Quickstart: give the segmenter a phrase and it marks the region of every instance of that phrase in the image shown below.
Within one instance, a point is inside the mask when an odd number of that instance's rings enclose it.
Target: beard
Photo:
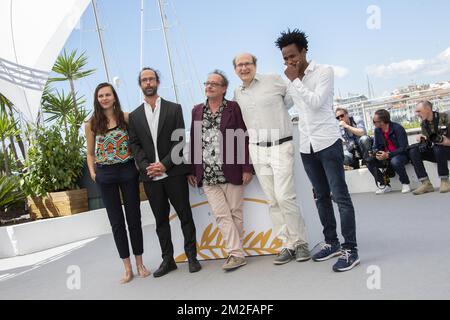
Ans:
[[[156,95],[157,93],[158,88],[156,87],[147,87],[142,89],[143,94],[147,97],[151,97]]]

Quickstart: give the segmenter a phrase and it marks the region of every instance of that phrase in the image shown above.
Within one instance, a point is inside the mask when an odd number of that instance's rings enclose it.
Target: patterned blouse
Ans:
[[[227,102],[224,100],[218,111],[214,115],[211,111],[207,101],[203,109],[202,132],[202,142],[203,164],[204,173],[203,184],[208,185],[214,185],[227,183],[226,179],[223,173],[222,168],[223,161],[221,158],[220,148],[221,148],[219,139],[220,135],[220,128],[222,112]]]
[[[109,129],[105,134],[100,134],[96,135],[96,140],[95,163],[100,164],[109,165],[128,162],[128,160],[132,159],[131,151],[129,147],[129,139],[127,131],[117,127]]]

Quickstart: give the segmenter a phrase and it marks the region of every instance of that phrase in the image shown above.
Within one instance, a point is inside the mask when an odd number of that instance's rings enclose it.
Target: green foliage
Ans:
[[[83,97],[77,98],[74,84],[75,80],[91,75],[96,69],[83,70],[87,64],[87,58],[83,52],[78,58],[75,50],[68,54],[64,51],[57,59],[52,70],[60,76],[49,79],[48,84],[58,81],[68,81],[70,94],[65,94],[64,90],[58,91],[47,85],[42,98],[42,109],[45,115],[45,126],[34,128],[29,136],[30,144],[25,168],[22,172],[23,176],[21,183],[23,188],[28,195],[42,196],[48,193],[73,189],[77,188],[76,183],[82,172],[85,156],[85,137],[80,131],[81,126],[88,116],[88,112],[84,108],[85,101]]]
[[[7,208],[11,207],[24,201],[26,197],[24,192],[21,190],[18,177],[13,176],[0,176],[0,213],[5,212]]]
[[[69,129],[70,120],[75,116],[75,105],[73,101],[73,97],[71,94],[67,95],[63,91],[54,90],[54,92],[47,87],[43,94],[41,103],[43,108],[44,113],[47,115],[45,122],[55,122],[64,128],[66,134],[68,133]],[[77,118],[80,116],[86,118],[87,114],[82,110],[77,113]],[[76,104],[79,105],[83,105],[86,101],[82,98],[78,98]],[[82,123],[78,119],[77,123]],[[79,112],[82,112],[82,114],[78,115]]]
[[[4,163],[4,159],[5,161],[4,157],[5,157],[2,151],[0,149],[0,175],[2,175],[6,174],[6,169]]]
[[[27,194],[41,196],[49,192],[54,192],[73,189],[77,189],[76,182],[81,174],[84,163],[85,154],[84,137],[79,135],[77,130],[73,127],[69,128],[69,134],[65,135],[61,134],[59,126],[54,125],[47,129],[42,127],[36,130],[32,145],[28,151],[28,158],[26,162],[26,167],[23,172],[23,176],[22,185]]]
[[[6,142],[7,137],[18,135],[20,131],[17,128],[17,121],[16,121],[6,114],[6,111],[3,107],[0,111],[0,141],[3,155],[4,166],[6,175],[10,175],[11,171],[11,161],[9,157]]]
[[[415,121],[409,122],[403,122],[402,125],[405,129],[412,129],[419,128],[421,127],[420,122],[421,121],[416,120]]]
[[[16,121],[12,119],[4,112],[0,110],[0,136],[2,140],[6,138],[8,136],[13,136],[17,135],[20,131],[17,129],[18,121]]]
[[[76,49],[69,54],[64,50],[63,54],[58,57],[53,67],[53,71],[63,76],[61,77],[54,77],[48,80],[51,81],[57,81],[76,80],[90,75],[94,73],[95,69],[86,70],[82,70],[87,64],[87,58],[84,52],[76,58]]]

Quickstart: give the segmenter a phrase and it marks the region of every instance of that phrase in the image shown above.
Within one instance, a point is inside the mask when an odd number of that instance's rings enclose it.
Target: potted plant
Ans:
[[[87,58],[83,54],[77,57],[75,51],[68,55],[64,52],[57,60],[53,69],[60,76],[49,79],[48,85],[56,81],[68,81],[70,88],[70,94],[66,95],[63,90],[53,89],[47,85],[42,98],[42,109],[46,126],[38,126],[33,129],[24,170],[22,184],[28,195],[28,201],[30,216],[34,219],[67,215],[88,211],[87,190],[78,188],[77,181],[82,173],[86,151],[84,135],[79,131],[87,117],[88,113],[83,106],[85,102],[83,97],[77,98],[73,81],[89,75],[95,70],[83,70],[87,62]]]
[[[19,216],[24,213],[24,202],[26,197],[24,193],[21,189],[19,183],[19,179],[14,176],[0,176],[0,225],[2,224],[2,220],[10,220],[10,218],[14,218],[17,216],[16,211],[20,211]]]

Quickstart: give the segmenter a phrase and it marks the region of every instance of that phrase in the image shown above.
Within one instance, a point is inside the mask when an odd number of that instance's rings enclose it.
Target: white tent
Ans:
[[[27,0],[0,0],[0,93],[10,100],[29,122],[36,122],[42,93],[49,74],[57,57],[70,34],[89,4],[90,0],[41,0],[37,1]]]

